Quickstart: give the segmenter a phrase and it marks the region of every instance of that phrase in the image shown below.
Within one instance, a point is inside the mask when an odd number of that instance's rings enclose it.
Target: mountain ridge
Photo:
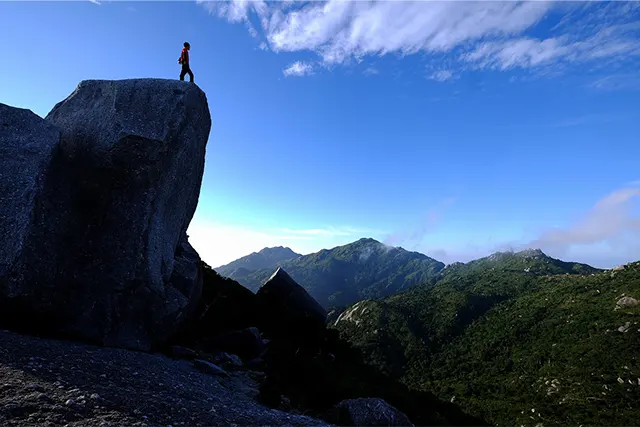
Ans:
[[[278,246],[273,247],[267,247],[240,258],[229,263],[215,268],[214,270],[220,274],[227,277],[234,278],[243,277],[250,274],[255,271],[267,268],[277,268],[282,261],[296,258],[302,256],[288,247]]]
[[[443,274],[450,273],[457,270],[470,270],[489,267],[497,267],[505,270],[522,271],[526,273],[537,274],[593,274],[605,270],[593,267],[587,264],[569,261],[565,261],[551,257],[538,248],[530,248],[518,252],[510,251],[497,251],[487,256],[472,260],[465,263],[457,262],[445,266]]]
[[[408,251],[402,248],[389,246],[371,238],[361,238],[351,243],[282,261],[278,266],[284,268],[296,282],[300,283],[323,307],[344,306],[365,298],[387,296],[399,291],[426,283],[431,283],[444,267],[443,263],[418,252]],[[274,268],[266,268],[247,274],[240,275],[232,273],[230,277],[249,289],[256,292],[268,277],[273,274]]]
[[[519,251],[499,251],[487,256],[466,262],[455,262],[447,265],[420,252],[407,250],[401,247],[390,246],[370,237],[365,237],[350,243],[308,254],[282,259],[266,267],[252,270],[244,267],[247,259],[274,249],[289,249],[289,255],[296,254],[287,247],[265,248],[216,269],[222,275],[234,279],[255,293],[278,266],[284,268],[327,309],[344,308],[360,300],[387,297],[420,285],[432,285],[445,278],[488,268],[527,273],[533,275],[576,274],[594,274],[603,270],[585,264],[560,260],[548,256],[540,248],[532,248]],[[372,274],[367,274],[367,270],[377,270]]]

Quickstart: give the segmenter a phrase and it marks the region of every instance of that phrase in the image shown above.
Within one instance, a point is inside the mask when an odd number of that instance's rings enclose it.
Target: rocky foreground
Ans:
[[[120,349],[99,347],[72,342],[37,338],[1,330],[0,335],[0,424],[4,426],[31,425],[54,426],[159,426],[262,425],[328,425],[323,421],[264,407],[255,401],[263,374],[250,371],[229,371],[229,377],[200,372],[189,360],[177,360],[161,354],[150,354]]]

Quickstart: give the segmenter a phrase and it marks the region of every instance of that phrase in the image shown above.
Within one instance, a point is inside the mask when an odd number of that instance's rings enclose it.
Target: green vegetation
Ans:
[[[442,399],[458,403],[466,412],[498,425],[636,425],[640,388],[640,305],[617,308],[616,304],[624,295],[640,299],[640,263],[631,264],[621,271],[602,271],[580,264],[565,263],[549,258],[537,250],[516,254],[498,254],[472,263],[449,266],[441,274],[435,286],[418,287],[382,300],[360,302],[347,309],[332,325],[365,355],[368,363],[399,379],[413,389],[432,392]]]
[[[399,248],[389,247],[373,239],[361,239],[350,244],[284,261],[278,263],[292,278],[302,286],[324,307],[345,306],[363,299],[385,297],[417,285],[435,282],[435,278],[442,269],[444,264],[417,252],[412,252]],[[276,268],[268,268],[238,277],[231,277],[255,292],[269,277]]]

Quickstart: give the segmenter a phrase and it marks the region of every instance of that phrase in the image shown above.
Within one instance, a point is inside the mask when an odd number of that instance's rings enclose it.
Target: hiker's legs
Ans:
[[[183,65],[182,70],[180,76],[180,80],[183,81],[186,74],[188,74],[190,78],[190,82],[193,82],[194,80],[194,76],[188,65]]]

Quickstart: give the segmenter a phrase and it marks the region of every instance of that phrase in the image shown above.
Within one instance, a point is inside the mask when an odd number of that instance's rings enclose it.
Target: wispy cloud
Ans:
[[[373,67],[368,67],[364,70],[363,74],[367,76],[370,76],[379,74],[379,70],[377,68]]]
[[[283,74],[287,77],[296,76],[302,76],[309,75],[313,73],[313,65],[304,62],[298,61],[290,65],[290,66],[283,70]]]
[[[615,91],[619,90],[640,91],[640,74],[624,73],[620,74],[613,74],[595,79],[587,85],[589,88],[600,91]]]
[[[452,197],[448,197],[426,211],[422,217],[414,224],[411,224],[406,228],[393,233],[387,236],[383,243],[392,246],[401,246],[407,249],[414,250],[420,247],[424,239],[430,232],[434,231],[441,222],[447,209],[455,203],[456,199]]]
[[[450,80],[454,78],[454,73],[450,70],[440,70],[431,74],[429,78],[436,81],[440,82],[444,82]]]
[[[596,61],[603,67],[609,61],[625,60],[640,54],[640,44],[637,9],[624,3],[595,7],[569,2],[533,1],[474,2],[404,1],[349,1],[273,2],[241,0],[226,2],[198,0],[210,12],[231,22],[242,22],[255,34],[260,33],[262,40],[274,52],[314,52],[319,58],[319,62],[327,67],[361,60],[368,56],[424,54],[436,58],[444,54],[453,57],[461,71],[467,68],[505,70],[516,68],[531,69]],[[550,15],[565,15],[547,38],[534,38],[525,34]],[[434,73],[435,80],[447,81],[447,71]],[[292,75],[304,75],[303,68],[291,68]],[[598,20],[592,19],[594,15],[601,16]]]
[[[630,117],[630,115],[626,113],[606,113],[602,114],[588,114],[581,116],[569,118],[562,120],[552,124],[552,127],[560,128],[565,127],[583,126],[587,125],[612,123],[622,121]]]
[[[467,61],[479,68],[488,68],[504,70],[515,68],[528,68],[571,63],[580,63],[592,60],[599,60],[599,67],[605,66],[606,61],[614,61],[622,57],[627,58],[640,55],[640,41],[636,37],[637,25],[618,25],[599,30],[596,34],[585,39],[580,39],[576,36],[564,35],[559,37],[542,39],[522,38],[507,40],[484,42],[471,51],[462,55],[463,60]]]

